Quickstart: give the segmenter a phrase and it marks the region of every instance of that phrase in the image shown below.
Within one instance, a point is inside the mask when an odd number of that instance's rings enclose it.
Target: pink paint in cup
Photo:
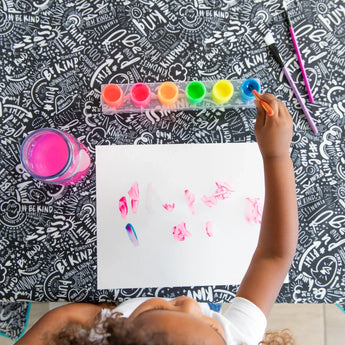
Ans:
[[[20,157],[22,164],[29,174],[35,178],[49,184],[66,185],[75,184],[85,177],[88,172],[90,165],[90,156],[88,150],[81,142],[71,135],[60,130],[48,128],[44,128],[35,131],[29,134],[22,143]]]
[[[150,89],[148,85],[144,83],[136,83],[138,84],[133,85],[130,91],[130,97],[133,104],[138,107],[145,107],[149,105],[151,101],[151,93]]]

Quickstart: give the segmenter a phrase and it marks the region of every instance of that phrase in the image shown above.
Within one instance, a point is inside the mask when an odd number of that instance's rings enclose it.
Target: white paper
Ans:
[[[96,146],[97,199],[97,233],[98,289],[159,287],[239,284],[247,269],[258,240],[260,224],[249,224],[245,218],[246,197],[264,199],[264,181],[262,159],[256,143],[230,143],[232,144],[145,145]],[[234,190],[229,199],[219,200],[216,206],[209,208],[201,200],[203,195],[210,195],[217,189],[216,182],[228,182]],[[137,214],[132,213],[128,192],[134,182],[139,184],[139,205]],[[184,221],[191,236],[182,241],[175,240],[173,236],[173,227]],[[132,224],[138,237],[139,245],[135,247],[130,240],[125,228],[128,223]],[[128,206],[128,214],[126,219],[122,218],[118,207],[119,199],[126,195]],[[185,196],[186,189],[195,194],[194,214],[189,210]],[[206,221],[211,221],[213,225],[213,237],[206,235]],[[161,206],[166,203],[176,203],[173,212],[168,212]]]

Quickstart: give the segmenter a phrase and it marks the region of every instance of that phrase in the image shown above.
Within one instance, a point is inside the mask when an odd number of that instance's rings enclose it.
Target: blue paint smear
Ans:
[[[126,225],[126,229],[129,237],[131,241],[134,245],[134,246],[138,246],[139,244],[138,240],[137,235],[134,228],[131,223],[129,223]]]

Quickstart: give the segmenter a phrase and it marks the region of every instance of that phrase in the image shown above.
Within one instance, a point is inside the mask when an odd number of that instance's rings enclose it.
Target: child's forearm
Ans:
[[[248,269],[238,291],[237,296],[247,298],[255,304],[268,316],[279,292],[292,262],[297,244],[298,232],[298,216],[293,165],[287,152],[286,156],[264,158],[265,184],[265,200],[260,234],[258,244]]]
[[[285,259],[291,263],[295,252],[298,235],[298,217],[296,193],[293,164],[288,154],[281,157],[264,158],[265,184],[265,200],[261,228],[258,246],[258,250],[270,257],[275,257]]]
[[[286,106],[272,95],[266,94],[261,96],[272,108],[275,116],[267,116],[265,110],[257,103],[258,110],[255,128],[255,134],[263,157],[265,178],[265,199],[261,227],[258,244],[250,264],[238,291],[237,296],[247,298],[255,304],[268,316],[284,281],[293,259],[296,249],[298,234],[298,218],[296,192],[293,166],[289,154],[289,148],[291,143],[293,131],[293,122]]]

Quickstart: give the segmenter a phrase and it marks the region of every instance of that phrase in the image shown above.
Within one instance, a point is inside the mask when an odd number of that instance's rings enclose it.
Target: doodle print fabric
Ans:
[[[284,284],[277,302],[342,303],[345,289],[344,214],[345,209],[344,94],[345,5],[342,1],[302,0],[289,9],[315,98],[315,104],[306,103],[321,133],[317,136],[313,134],[283,74],[264,43],[263,36],[270,29],[294,79],[306,100],[306,93],[288,29],[286,17],[281,1],[251,2],[240,0],[158,1],[51,1],[39,0],[34,1],[2,1],[0,8],[0,45],[1,53],[0,76],[1,121],[0,134],[0,299],[5,302],[17,300],[54,301],[61,299],[71,301],[121,301],[133,297],[160,296],[170,297],[187,294],[201,301],[230,301],[236,293],[237,286],[172,287],[113,290],[96,290],[96,221],[95,145],[224,143],[254,141],[255,109],[206,110],[173,112],[148,111],[144,113],[103,115],[100,106],[100,84],[112,83],[200,80],[259,78],[263,91],[273,93],[286,102],[295,124],[291,155],[295,169],[299,212],[300,232],[296,255],[290,273],[290,283]],[[88,177],[75,186],[63,187],[43,184],[33,179],[24,171],[19,159],[20,144],[30,131],[45,127],[57,128],[72,134],[86,145],[91,154],[92,162]]]
[[[16,341],[23,335],[26,329],[28,321],[30,311],[31,307],[31,303],[25,302],[4,302],[0,304],[0,335],[10,339]],[[1,337],[0,342],[1,344]]]

